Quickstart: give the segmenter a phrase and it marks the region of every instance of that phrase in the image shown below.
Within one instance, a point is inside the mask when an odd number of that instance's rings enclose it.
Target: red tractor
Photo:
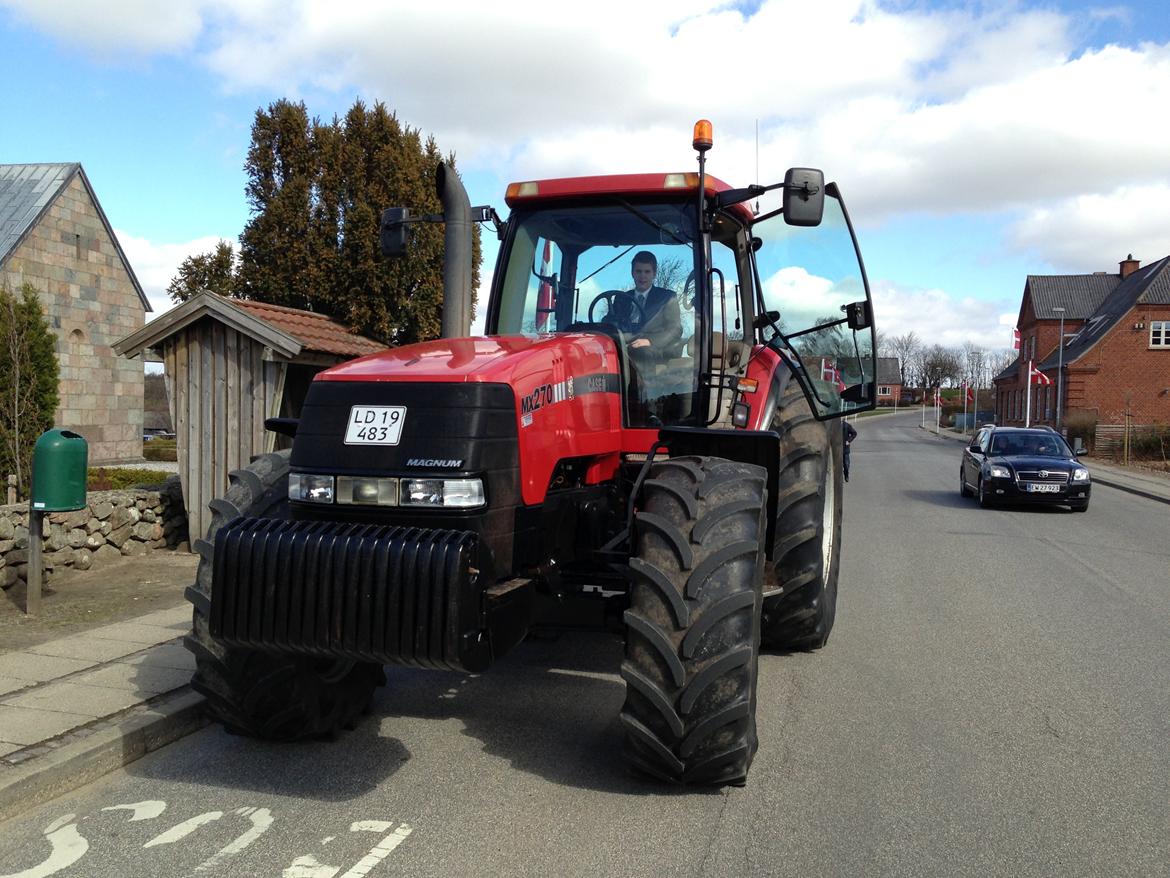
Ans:
[[[868,284],[838,187],[813,169],[790,169],[781,184],[734,189],[704,172],[711,125],[701,121],[694,132],[699,171],[515,182],[507,188],[508,220],[488,208],[472,208],[456,174],[442,166],[437,177],[443,215],[416,217],[398,208],[383,215],[382,246],[388,257],[404,253],[414,221],[446,222],[443,339],[388,350],[326,370],[313,380],[299,419],[269,421],[269,427],[292,437],[291,450],[264,455],[233,475],[227,496],[216,501],[194,588],[194,685],[229,731],[275,739],[328,735],[353,724],[392,664],[480,673],[542,623],[616,627],[624,633],[626,700],[620,716],[631,766],[672,783],[743,783],[756,750],[756,680],[759,649],[812,650],[825,645],[834,621],[842,525],[842,431],[833,419],[875,404],[874,334]],[[501,240],[482,337],[469,337],[472,222],[493,222]]]

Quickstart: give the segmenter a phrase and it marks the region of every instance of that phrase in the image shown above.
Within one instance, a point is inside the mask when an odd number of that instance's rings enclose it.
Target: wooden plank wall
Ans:
[[[172,416],[177,438],[179,466],[191,539],[204,537],[212,517],[207,503],[228,491],[228,474],[266,451],[265,417],[276,416],[284,363],[264,361],[264,345],[212,319],[204,319],[164,341],[164,359],[172,395]]]

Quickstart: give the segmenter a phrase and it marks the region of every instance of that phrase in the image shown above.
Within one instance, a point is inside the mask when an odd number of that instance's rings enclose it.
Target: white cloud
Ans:
[[[2,0],[0,6],[9,8],[19,18],[40,29],[66,41],[85,46],[100,54],[111,55],[126,51],[146,54],[170,52],[190,47],[203,27],[203,16],[199,4],[182,2],[160,3],[155,0],[120,0],[108,3],[77,2],[73,0]]]
[[[1032,210],[1012,228],[1012,240],[1015,246],[1042,254],[1047,261],[1066,267],[1070,272],[1117,271],[1117,263],[1131,253],[1145,264],[1170,254],[1170,184],[1161,183],[1147,186],[1123,186],[1107,193],[1081,195]]]
[[[944,290],[903,287],[893,282],[882,280],[872,284],[875,323],[884,337],[888,339],[913,331],[926,345],[938,344],[945,347],[960,348],[967,342],[988,350],[1001,350],[1011,346],[1011,329],[1016,323],[1016,303],[1006,300],[991,301],[953,295]]]
[[[148,321],[173,308],[174,304],[166,292],[166,288],[177,274],[180,264],[188,257],[212,251],[222,238],[217,236],[202,237],[183,243],[159,243],[115,229],[115,234],[133,269],[154,311],[146,315]]]

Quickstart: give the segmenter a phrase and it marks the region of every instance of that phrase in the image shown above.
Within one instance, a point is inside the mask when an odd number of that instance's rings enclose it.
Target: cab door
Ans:
[[[876,408],[876,360],[871,298],[862,260],[845,206],[835,183],[826,184],[823,216],[817,225],[789,225],[782,210],[764,210],[752,227],[752,236],[760,241],[753,256],[757,295],[759,341],[778,350],[790,365],[819,421]]]

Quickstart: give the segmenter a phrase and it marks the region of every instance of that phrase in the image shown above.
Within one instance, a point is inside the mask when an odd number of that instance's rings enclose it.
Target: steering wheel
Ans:
[[[628,291],[610,290],[599,294],[590,304],[587,315],[590,323],[601,322],[596,320],[594,312],[597,305],[603,301],[608,302],[607,318],[606,322],[613,323],[614,305],[619,298],[625,300],[638,311],[638,326],[645,324],[645,313],[643,308],[639,305],[635,296]]]

